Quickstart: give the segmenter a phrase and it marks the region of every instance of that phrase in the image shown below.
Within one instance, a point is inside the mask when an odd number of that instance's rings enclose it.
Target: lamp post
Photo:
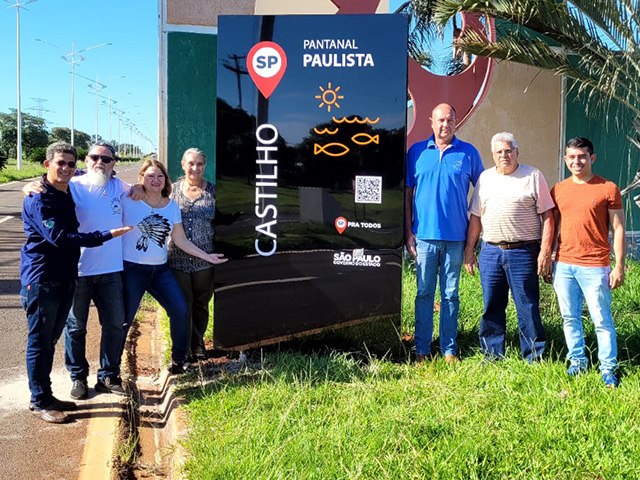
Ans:
[[[103,82],[117,78],[126,78],[126,75],[118,75],[107,78],[106,80],[98,81],[98,75],[96,75],[96,79],[94,80],[84,76],[76,74],[82,78],[83,78],[92,82],[92,83],[88,85],[93,91],[96,97],[96,107],[95,130],[95,143],[99,142],[98,141],[99,131],[99,98],[107,98],[99,94],[103,90],[107,88],[107,85]]]
[[[111,93],[106,96],[100,95],[98,96],[103,100],[101,104],[108,107],[109,125],[109,139],[110,143],[113,139],[112,128],[112,112],[116,112],[119,110],[114,107],[118,102],[118,101],[111,98]],[[123,75],[118,78],[124,78],[127,76]],[[125,112],[120,110],[123,114]]]
[[[23,1],[17,0],[15,4],[9,6],[16,9],[16,69],[17,91],[17,128],[16,151],[16,155],[17,169],[20,170],[22,165],[22,124],[21,101],[21,76],[20,53],[20,9],[29,4],[38,0],[27,0]],[[9,0],[4,0],[7,4]]]
[[[122,143],[121,138],[121,125],[122,119],[125,113],[125,111],[114,107],[112,110],[114,112],[118,119],[118,127],[117,142],[118,146],[117,150],[119,155],[121,154],[121,147]]]
[[[63,60],[71,64],[71,110],[70,126],[71,134],[71,144],[74,145],[74,110],[75,102],[74,98],[75,94],[75,68],[76,64],[80,63],[87,58],[80,53],[104,46],[113,45],[110,41],[109,43],[103,43],[80,49],[81,50],[75,50],[75,43],[72,43],[71,51],[61,56]],[[64,49],[52,43],[42,39],[36,39],[36,41],[43,42],[63,51]]]
[[[109,142],[113,142],[112,127],[112,106],[118,103],[117,102],[116,100],[111,99],[110,94],[106,97],[101,96],[99,97],[103,99],[102,104],[108,107],[109,129]]]

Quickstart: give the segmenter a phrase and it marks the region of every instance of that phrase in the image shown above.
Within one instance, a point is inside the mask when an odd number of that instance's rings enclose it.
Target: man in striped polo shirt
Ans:
[[[465,268],[473,275],[475,260],[474,248],[482,230],[483,243],[479,258],[479,268],[484,304],[479,333],[481,348],[487,358],[492,359],[505,357],[506,310],[510,288],[516,308],[522,356],[530,362],[540,359],[545,349],[545,333],[540,317],[538,275],[548,275],[552,266],[551,255],[554,230],[553,203],[547,183],[542,173],[536,168],[518,163],[518,144],[512,133],[504,132],[494,135],[491,141],[491,150],[496,167],[485,170],[479,177],[469,208],[470,220],[465,251]]]

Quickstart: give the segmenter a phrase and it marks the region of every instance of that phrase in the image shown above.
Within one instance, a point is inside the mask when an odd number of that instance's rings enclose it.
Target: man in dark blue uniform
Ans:
[[[59,142],[48,147],[44,164],[46,172],[41,179],[43,192],[24,198],[22,218],[27,239],[21,251],[21,301],[27,315],[28,329],[26,356],[27,370],[31,399],[29,407],[32,413],[48,423],[62,423],[69,420],[64,411],[75,408],[75,403],[57,400],[52,394],[50,376],[53,360],[55,344],[62,332],[72,303],[81,246],[94,247],[129,231],[130,227],[87,233],[78,233],[78,223],[75,213],[75,204],[67,187],[76,170],[77,152],[72,145]]]

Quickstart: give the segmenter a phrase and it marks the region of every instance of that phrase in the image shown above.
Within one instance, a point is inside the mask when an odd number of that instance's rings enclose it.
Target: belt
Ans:
[[[528,240],[530,241],[510,242],[500,242],[496,243],[492,242],[486,242],[487,244],[506,250],[521,248],[527,246],[527,245],[540,244],[540,240]]]

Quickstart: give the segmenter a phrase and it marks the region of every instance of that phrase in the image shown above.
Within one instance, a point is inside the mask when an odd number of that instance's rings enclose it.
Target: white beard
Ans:
[[[88,169],[87,172],[90,186],[101,187],[105,186],[109,179],[109,175],[104,172],[100,170]]]

